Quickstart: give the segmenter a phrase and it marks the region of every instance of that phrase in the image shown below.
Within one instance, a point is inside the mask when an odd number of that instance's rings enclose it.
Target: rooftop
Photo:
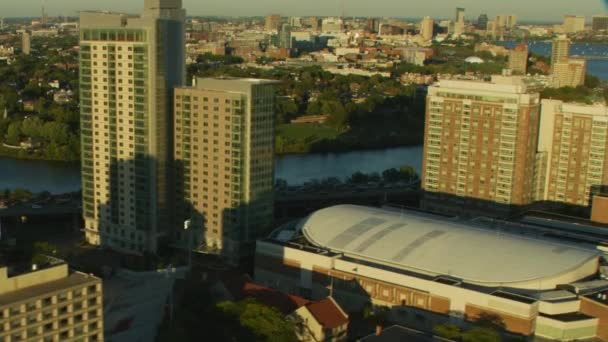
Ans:
[[[453,340],[450,340],[434,336],[398,325],[393,326],[383,329],[380,334],[372,334],[363,338],[359,341],[366,342],[428,342],[443,341],[448,342]]]
[[[284,293],[255,283],[247,276],[237,275],[225,275],[221,281],[234,300],[241,300],[250,298],[254,299],[263,304],[274,308],[286,315],[311,302],[301,297]]]
[[[315,318],[324,328],[331,329],[337,328],[346,324],[349,322],[348,315],[346,315],[338,305],[332,298],[329,297],[317,302],[312,302],[306,305],[306,307]]]
[[[470,225],[424,213],[408,211],[397,211],[349,205],[341,205],[319,210],[300,222],[299,228],[310,243],[318,247],[356,259],[387,265],[400,269],[433,276],[446,275],[465,282],[489,287],[502,286],[525,288],[525,283],[536,282],[535,289],[542,290],[540,282],[560,276],[564,280],[573,282],[590,275],[581,275],[577,273],[580,267],[591,263],[597,265],[601,252],[548,240],[540,240],[481,229]],[[547,288],[555,288],[547,284]]]
[[[32,298],[42,296],[48,294],[57,292],[61,290],[67,290],[71,288],[79,287],[96,282],[99,279],[90,275],[78,272],[73,272],[64,278],[37,285],[32,286],[3,294],[0,294],[0,306],[2,306],[28,300]]]

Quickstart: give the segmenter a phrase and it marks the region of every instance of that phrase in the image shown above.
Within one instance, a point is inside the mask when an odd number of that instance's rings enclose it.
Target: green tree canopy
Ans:
[[[462,342],[499,342],[502,340],[500,334],[494,330],[489,328],[474,328],[462,334]]]
[[[438,325],[433,328],[433,332],[434,334],[443,338],[454,340],[460,339],[462,335],[462,331],[460,327],[454,324],[450,323],[446,323],[444,324]]]
[[[290,342],[295,340],[295,328],[293,324],[284,318],[282,314],[276,309],[266,306],[254,300],[247,300],[236,302],[225,301],[217,304],[217,309],[227,317],[238,323],[234,330],[237,335],[236,341],[257,341]]]

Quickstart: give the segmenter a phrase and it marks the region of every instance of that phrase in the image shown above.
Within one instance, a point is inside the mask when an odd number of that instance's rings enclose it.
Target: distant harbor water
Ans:
[[[286,180],[289,184],[298,185],[314,179],[332,177],[345,178],[358,171],[367,173],[378,172],[391,168],[398,168],[405,165],[411,165],[419,174],[422,166],[422,146],[417,146],[365,151],[357,151],[342,153],[294,155],[281,156],[277,158],[275,170],[276,177]],[[0,158],[0,192],[5,189],[24,188],[34,192],[49,191],[53,193],[62,193],[80,190],[80,166],[75,163],[57,163],[45,161],[28,161],[4,158]]]
[[[608,45],[604,45],[580,43],[571,43],[570,56],[591,57],[602,57],[607,59],[591,59],[587,60],[587,73],[595,76],[604,81],[608,81]],[[529,50],[536,54],[550,57],[552,50],[552,45],[550,42],[542,41],[531,41],[533,42],[528,42]],[[521,41],[508,41],[501,43],[508,48],[513,48],[518,45]]]

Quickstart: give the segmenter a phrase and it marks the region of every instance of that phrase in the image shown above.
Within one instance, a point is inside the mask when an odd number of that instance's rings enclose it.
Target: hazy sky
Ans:
[[[533,19],[559,21],[564,14],[591,15],[606,12],[606,6],[602,3],[608,3],[608,0],[430,0],[426,1],[422,0],[183,0],[184,6],[190,15],[264,15],[274,12],[287,16],[294,15],[338,15],[341,11],[341,2],[344,2],[346,16],[372,16],[417,17],[428,15],[436,17],[452,17],[456,6],[466,7],[468,18],[476,18],[481,13],[486,13],[491,17],[499,13],[513,13],[523,20]],[[75,15],[77,11],[87,9],[91,10],[100,9],[117,11],[138,12],[143,5],[143,0],[46,0],[49,15]],[[40,16],[42,0],[0,0],[0,16]]]

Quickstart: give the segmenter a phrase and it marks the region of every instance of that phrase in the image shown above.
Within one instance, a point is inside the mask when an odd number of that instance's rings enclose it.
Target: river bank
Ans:
[[[29,151],[25,149],[15,149],[0,145],[0,158],[6,158],[22,160],[40,161],[44,161],[64,163],[79,163],[79,159],[70,159],[54,158],[50,158],[46,155],[42,153],[34,151]]]
[[[275,161],[275,178],[285,180],[291,185],[300,185],[315,179],[321,179],[331,177],[343,179],[357,172],[368,173],[381,172],[386,169],[397,168],[406,165],[411,165],[417,173],[421,175],[422,161],[422,146],[412,146],[375,150],[353,151],[342,153],[321,153],[278,155]],[[80,165],[75,163],[23,160],[0,157],[0,190],[8,189],[23,188],[35,193],[46,191],[56,194],[79,191],[80,187]]]

